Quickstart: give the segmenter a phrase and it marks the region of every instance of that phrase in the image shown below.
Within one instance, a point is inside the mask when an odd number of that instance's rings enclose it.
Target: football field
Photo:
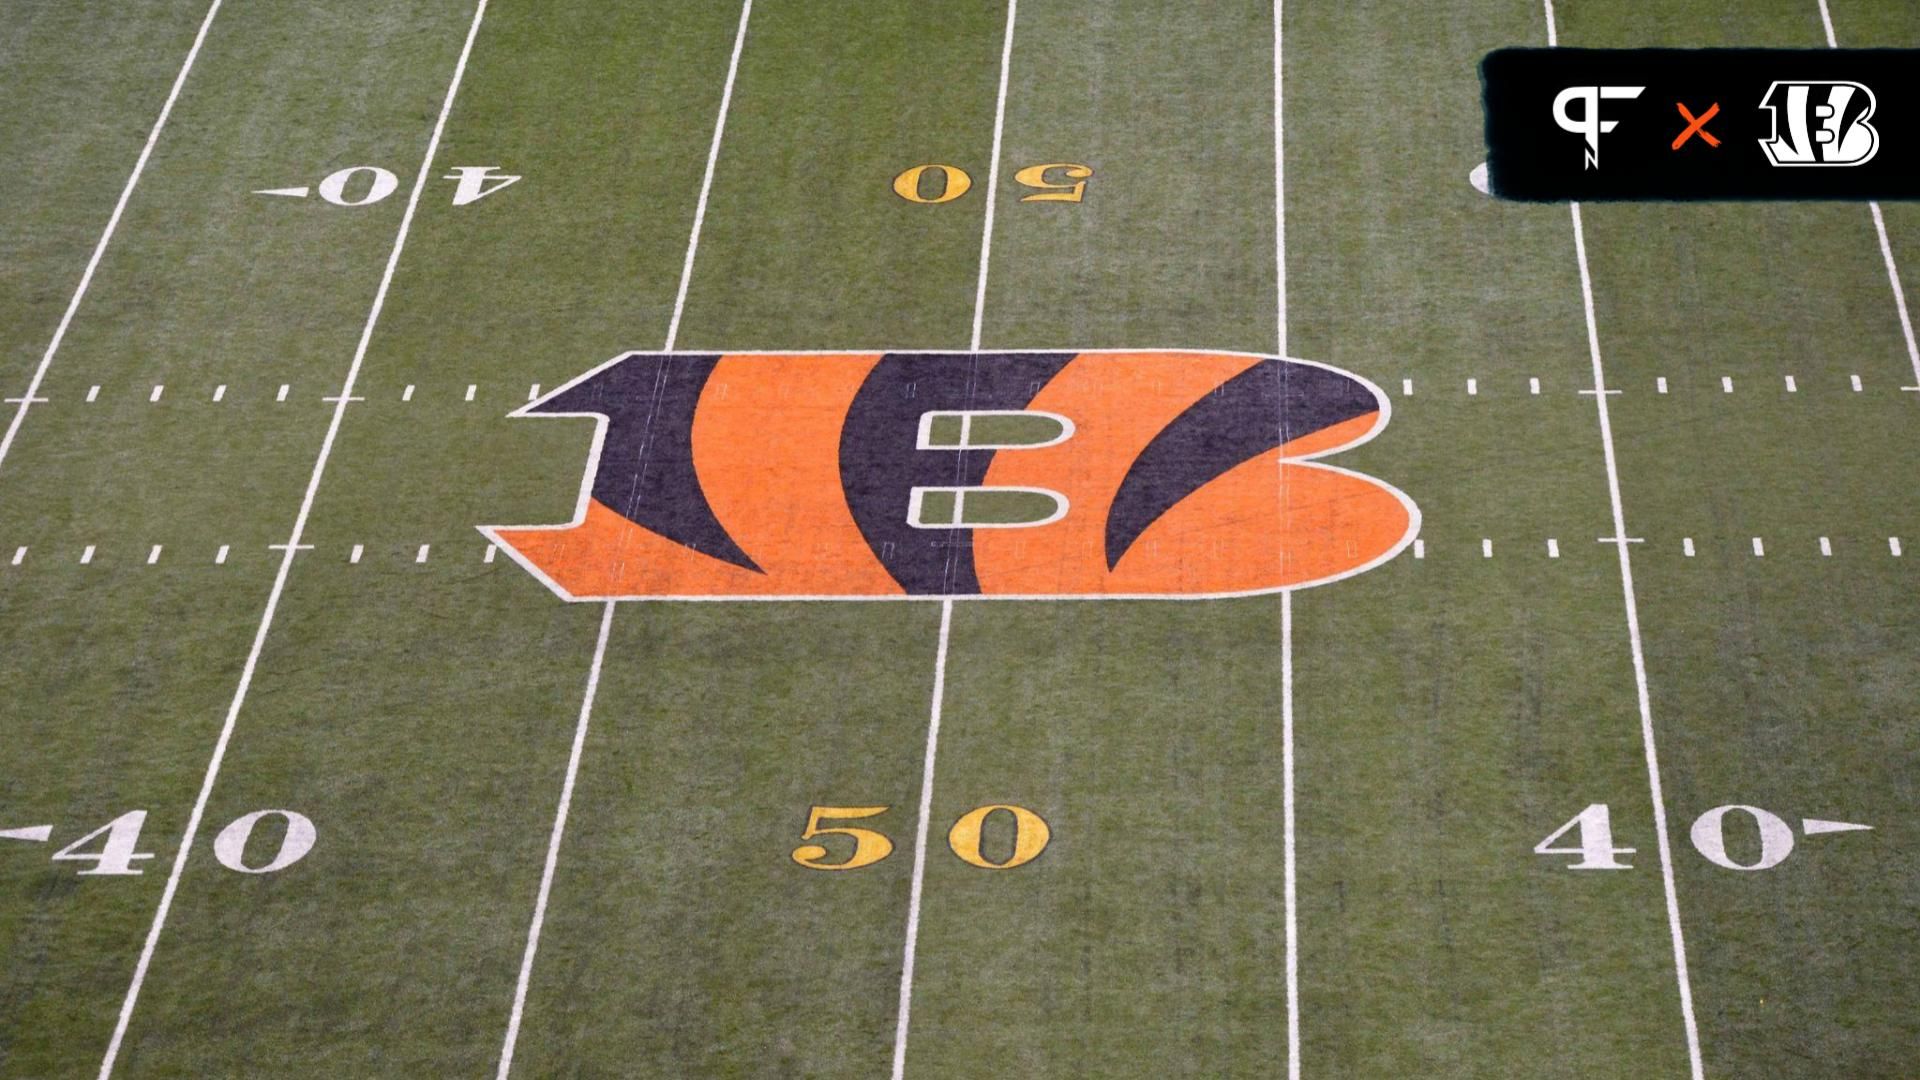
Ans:
[[[0,1077],[1827,1078],[1920,1078],[1920,203],[1524,203],[1483,195],[1480,58],[1500,46],[1920,46],[1920,6],[1905,0],[1282,0],[1180,4],[1126,0],[8,0],[0,20]]]

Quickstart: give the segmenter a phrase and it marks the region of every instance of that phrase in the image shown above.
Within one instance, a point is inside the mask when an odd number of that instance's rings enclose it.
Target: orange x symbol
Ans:
[[[1703,114],[1696,118],[1683,103],[1676,102],[1676,106],[1681,116],[1688,122],[1688,126],[1672,142],[1671,149],[1676,151],[1696,133],[1711,147],[1720,147],[1720,141],[1703,126],[1718,113],[1720,108],[1717,102],[1712,104]]]

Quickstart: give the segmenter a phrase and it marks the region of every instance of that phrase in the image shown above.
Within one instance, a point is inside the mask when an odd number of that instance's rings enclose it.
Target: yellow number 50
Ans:
[[[790,855],[798,865],[817,870],[850,870],[872,865],[888,857],[894,849],[893,842],[880,833],[869,829],[843,826],[822,826],[823,819],[852,820],[874,817],[887,811],[888,806],[852,807],[813,806],[801,839],[808,840],[825,835],[843,835],[853,838],[854,848],[850,857],[841,862],[827,862],[828,849],[818,844],[805,844],[794,849]]]

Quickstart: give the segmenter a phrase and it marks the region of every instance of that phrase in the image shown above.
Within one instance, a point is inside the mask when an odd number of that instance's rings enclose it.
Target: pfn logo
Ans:
[[[1419,513],[1407,496],[1371,477],[1309,460],[1367,441],[1387,423],[1388,401],[1378,388],[1351,374],[1318,364],[1237,352],[1109,352],[762,354],[632,353],[594,370],[514,415],[594,417],[599,422],[574,520],[565,525],[483,529],[538,579],[567,599],[1191,598],[1269,593],[1351,576],[1387,560],[1412,541]]]
[[[1773,133],[1759,143],[1771,164],[1778,167],[1822,166],[1827,167],[1859,166],[1873,159],[1879,148],[1879,134],[1869,122],[1877,105],[1872,91],[1861,83],[1845,81],[1773,81],[1759,105],[1769,112]]]
[[[1576,86],[1563,89],[1553,101],[1553,117],[1562,130],[1583,136],[1587,144],[1584,161],[1586,169],[1597,169],[1600,135],[1614,131],[1620,121],[1600,119],[1600,101],[1610,99],[1635,99],[1644,91],[1645,86]],[[1569,114],[1569,106],[1576,101],[1584,102],[1583,114],[1578,119]]]

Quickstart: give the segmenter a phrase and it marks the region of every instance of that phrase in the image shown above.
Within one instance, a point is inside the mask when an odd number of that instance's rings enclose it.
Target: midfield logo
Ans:
[[[1562,90],[1555,98],[1552,106],[1554,119],[1561,129],[1571,133],[1583,135],[1587,144],[1584,168],[1597,170],[1600,135],[1614,131],[1620,123],[1616,120],[1602,120],[1600,116],[1601,101],[1611,99],[1631,100],[1639,97],[1645,86],[1574,86]],[[1569,114],[1569,105],[1576,100],[1584,103],[1583,115],[1577,119]]]
[[[513,415],[592,417],[598,424],[574,521],[564,525],[482,529],[518,562],[565,599],[1197,598],[1271,593],[1351,576],[1384,562],[1410,544],[1420,517],[1412,500],[1378,479],[1311,460],[1369,441],[1388,421],[1389,401],[1376,386],[1344,371],[1304,361],[1221,352],[1086,351],[1000,353],[628,354],[596,369]]]
[[[1768,113],[1772,132],[1759,143],[1769,162],[1775,167],[1851,167],[1866,164],[1879,150],[1879,133],[1869,122],[1877,106],[1873,92],[1862,83],[1847,81],[1774,81],[1769,87],[1759,106]],[[1781,122],[1783,111],[1787,122],[1783,133]]]

